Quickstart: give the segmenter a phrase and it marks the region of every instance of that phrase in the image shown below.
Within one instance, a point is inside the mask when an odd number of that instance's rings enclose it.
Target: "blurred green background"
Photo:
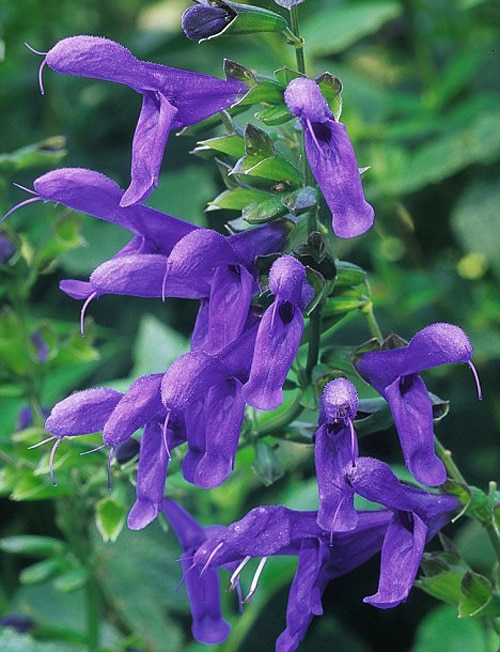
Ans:
[[[451,402],[450,414],[435,427],[468,481],[485,489],[499,468],[500,256],[500,161],[499,4],[494,0],[306,0],[299,8],[310,77],[329,69],[343,80],[343,120],[355,145],[359,166],[371,168],[364,176],[365,193],[376,210],[376,226],[365,237],[339,245],[338,255],[369,270],[376,314],[385,335],[394,330],[407,340],[424,325],[441,320],[459,324],[470,335],[485,396],[478,405],[472,379],[466,367],[440,368],[426,374],[430,390]],[[120,530],[132,492],[133,464],[114,472],[112,494],[106,491],[104,452],[83,458],[77,454],[91,444],[64,443],[58,454],[56,489],[49,482],[45,450],[26,451],[37,432],[17,433],[27,380],[35,374],[42,405],[47,408],[73,390],[160,371],[185,348],[195,315],[194,302],[145,300],[106,296],[90,305],[86,341],[77,334],[80,306],[57,289],[60,278],[83,278],[124,244],[128,236],[115,226],[39,203],[19,211],[0,226],[0,235],[9,239],[17,253],[0,267],[3,308],[0,324],[0,446],[1,536],[42,535],[66,541],[68,547],[53,556],[25,548],[23,554],[0,551],[0,614],[27,613],[36,623],[31,635],[0,629],[1,649],[81,650],[89,627],[88,603],[94,603],[101,619],[101,649],[197,650],[203,647],[191,642],[184,589],[175,590],[180,577],[177,544],[160,522],[137,534]],[[98,81],[60,76],[44,69],[45,96],[40,96],[37,79],[38,58],[23,43],[44,52],[62,37],[77,34],[102,35],[125,44],[138,58],[220,76],[224,56],[267,75],[283,65],[294,67],[294,54],[278,35],[242,36],[196,44],[183,37],[179,21],[188,1],[100,0],[41,2],[37,0],[0,0],[0,211],[27,197],[13,182],[32,188],[32,180],[54,166],[78,166],[100,170],[124,186],[128,183],[131,140],[141,101],[129,88]],[[383,613],[360,602],[376,588],[377,560],[327,587],[324,617],[315,621],[301,650],[339,649],[345,652],[421,652],[493,649],[478,620],[457,621],[454,612],[414,589],[406,605]],[[242,451],[236,476],[208,495],[185,487],[174,461],[168,485],[207,522],[231,522],[260,501],[307,509],[314,506],[315,492],[310,449],[293,445],[280,447],[288,473],[267,489],[252,470],[253,452]],[[197,141],[193,135],[169,139],[159,186],[147,203],[198,224],[221,228],[230,212],[204,212],[207,203],[224,188],[215,167],[188,154]],[[287,591],[293,569],[288,561],[270,560],[258,592],[242,617],[233,615],[234,635],[219,650],[268,651],[283,627]],[[469,523],[461,521],[449,530],[467,561],[478,571],[487,570],[493,555],[486,538]],[[29,336],[39,332],[49,344],[49,361],[35,372],[33,351],[28,356],[17,331],[20,312]],[[393,431],[362,440],[365,453],[401,462]],[[361,315],[339,331],[333,344],[352,347],[370,337]],[[94,596],[89,590],[89,572],[100,584]],[[228,611],[235,611],[233,596],[226,597]],[[85,535],[70,542],[71,530]],[[41,557],[51,565],[32,565]],[[258,4],[276,10],[273,1]]]

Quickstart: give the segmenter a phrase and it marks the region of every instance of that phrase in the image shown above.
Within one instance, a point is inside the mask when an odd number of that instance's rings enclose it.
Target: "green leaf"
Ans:
[[[255,472],[262,482],[266,487],[270,486],[285,475],[285,469],[281,461],[276,454],[275,450],[264,441],[259,439],[255,447],[255,457],[252,467]]]
[[[238,186],[224,191],[213,200],[208,206],[207,211],[213,210],[224,209],[235,210],[240,211],[247,205],[254,202],[264,201],[270,197],[271,194],[259,189],[241,186]]]
[[[124,529],[114,544],[106,544],[101,541],[96,541],[97,553],[100,558],[99,566],[101,579],[109,600],[125,623],[134,631],[140,632],[146,649],[165,650],[181,652],[181,633],[176,623],[168,614],[172,609],[186,613],[189,609],[184,587],[176,588],[182,576],[182,570],[178,560],[180,552],[176,539],[172,533],[165,533],[156,521],[146,529],[139,532]]]
[[[63,554],[66,549],[66,544],[62,541],[58,539],[50,537],[31,535],[20,535],[18,536],[5,537],[0,540],[0,548],[5,552],[30,556],[43,557],[50,557]]]
[[[479,611],[483,609],[492,599],[492,586],[490,581],[485,577],[468,569],[461,580],[460,589],[462,593],[462,598],[459,604],[459,615],[460,617],[477,615]],[[499,613],[494,615],[500,615]]]
[[[249,204],[242,210],[242,218],[251,224],[259,224],[267,222],[285,213],[286,209],[282,204],[279,196],[275,195],[275,196],[272,195],[263,201],[253,202]]]
[[[160,321],[156,317],[146,314],[141,320],[136,341],[133,350],[134,367],[131,373],[133,377],[162,372],[176,359],[188,350],[188,341],[176,331]]]
[[[6,652],[87,652],[88,646],[70,643],[68,641],[60,642],[51,642],[35,640],[33,637],[27,634],[21,634],[10,628],[0,629],[0,649]]]
[[[283,104],[283,91],[279,83],[273,81],[267,80],[266,81],[260,82],[257,85],[253,86],[237,105],[239,107],[256,104],[263,102],[271,104]]]
[[[497,181],[481,180],[469,185],[457,201],[451,217],[451,225],[454,233],[466,253],[472,253],[477,252],[486,258],[498,277],[500,277],[500,259],[497,245],[500,240],[500,213],[498,209],[500,202],[500,187]]]
[[[249,123],[246,127],[244,134],[245,150],[248,157],[254,157],[260,160],[273,156],[275,153],[275,148],[272,140],[266,132]]]
[[[37,584],[47,580],[61,569],[65,565],[65,561],[60,558],[49,558],[23,569],[20,574],[19,578],[22,584]]]
[[[255,118],[269,126],[275,126],[283,124],[291,120],[293,117],[285,104],[282,104],[274,106],[268,107],[255,113]]]
[[[64,136],[54,136],[17,150],[11,153],[0,155],[0,171],[5,172],[14,172],[34,167],[41,167],[56,166],[65,157],[66,153],[65,146],[66,144]]]
[[[402,5],[392,0],[376,0],[369,2],[351,2],[341,5],[335,4],[326,8],[317,10],[309,17],[303,20],[301,32],[306,42],[308,55],[321,56],[340,52],[367,35],[375,33],[387,22],[398,17],[402,12]]]
[[[456,611],[453,607],[442,606],[430,612],[423,620],[417,630],[412,652],[457,652],[457,650],[480,652],[494,652],[487,646],[482,625],[478,620],[464,619],[458,619]]]
[[[87,581],[89,581],[89,571],[85,566],[80,565],[56,577],[53,583],[54,587],[59,591],[66,593],[69,593],[75,591],[84,587]]]
[[[115,542],[125,523],[126,513],[126,509],[123,503],[112,497],[106,497],[97,502],[96,507],[96,525],[99,532],[105,542],[110,541]]]
[[[201,155],[207,153],[217,152],[229,155],[235,158],[239,158],[245,154],[244,140],[240,135],[233,134],[200,141],[199,141],[191,153]]]
[[[300,172],[294,165],[284,158],[277,156],[271,156],[265,159],[251,156],[246,156],[238,160],[231,174],[241,174],[247,176],[254,177],[253,176],[277,182],[286,182],[294,186],[298,186],[302,184],[302,176]]]
[[[318,194],[316,189],[310,186],[305,186],[291,193],[286,194],[281,200],[283,205],[294,215],[299,216],[317,204]]]
[[[335,262],[337,273],[335,280],[335,288],[344,287],[354,287],[365,282],[367,278],[367,274],[365,270],[354,264],[347,261],[337,260]]]

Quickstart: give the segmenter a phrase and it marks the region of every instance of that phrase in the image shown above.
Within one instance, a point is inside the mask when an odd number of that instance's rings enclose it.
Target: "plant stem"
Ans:
[[[452,479],[462,484],[467,485],[467,483],[464,477],[461,473],[454,461],[452,457],[451,452],[442,445],[438,438],[434,434],[434,441],[436,452],[439,458],[443,463],[447,471],[448,476]]]
[[[297,69],[299,72],[305,75],[306,71],[305,62],[304,51],[303,49],[304,45],[304,41],[300,35],[299,23],[298,16],[298,10],[297,6],[293,6],[290,11],[291,23],[291,28],[296,38],[294,42],[295,51],[296,55]]]
[[[322,305],[320,302],[314,309],[311,314],[310,317],[308,337],[308,352],[305,372],[307,381],[310,383],[312,372],[318,361],[320,350],[321,326],[321,315]]]
[[[295,420],[301,414],[304,409],[303,405],[301,403],[303,392],[300,392],[290,407],[255,430],[254,435],[257,438],[265,436],[281,430]]]

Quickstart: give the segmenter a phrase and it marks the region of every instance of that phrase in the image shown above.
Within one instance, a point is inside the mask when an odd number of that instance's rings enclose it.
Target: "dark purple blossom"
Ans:
[[[164,375],[161,384],[162,400],[170,414],[184,419],[188,449],[183,462],[183,472],[186,480],[206,489],[220,485],[228,476],[233,468],[245,407],[241,389],[242,384],[248,377],[252,349],[255,341],[256,326],[249,327],[232,343],[215,356],[201,350],[192,351],[182,356],[171,365]]]
[[[193,621],[192,628],[193,637],[198,641],[207,645],[213,645],[223,642],[227,637],[230,631],[230,625],[222,616],[220,592],[220,585],[217,568],[201,568],[193,563],[193,556],[196,550],[211,536],[215,536],[224,528],[220,526],[212,526],[204,527],[200,525],[179,505],[171,499],[164,499],[162,509],[177,537],[183,549],[181,560],[183,571],[183,577],[190,603]]]
[[[426,542],[432,538],[451,518],[460,507],[460,502],[455,496],[430,493],[424,490],[404,485],[397,478],[388,465],[376,459],[362,457],[357,460],[356,465],[346,468],[346,479],[351,485],[354,491],[365,498],[383,505],[393,512],[393,517],[387,528],[382,549],[380,577],[377,593],[364,599],[368,603],[383,609],[394,607],[406,600],[418,570]]]
[[[222,80],[202,74],[138,60],[122,45],[101,37],[81,35],[66,38],[58,42],[45,56],[44,63],[54,70],[61,73],[110,81],[128,86],[143,96],[143,102],[132,145],[131,183],[120,201],[120,205],[125,206],[138,203],[145,199],[157,182],[166,143],[171,130],[194,124],[236,103],[248,89],[246,85],[234,79]]]
[[[285,101],[291,113],[301,119],[305,132],[305,146],[307,158],[314,176],[332,213],[332,224],[334,233],[341,238],[350,238],[362,234],[372,226],[374,218],[373,208],[365,200],[359,171],[354,151],[343,124],[336,121],[317,83],[310,79],[298,78],[290,82],[285,92]]]
[[[275,409],[283,402],[282,388],[298,349],[303,334],[304,322],[302,311],[312,299],[313,291],[306,279],[306,270],[300,262],[291,256],[282,256],[273,263],[269,273],[269,288],[275,298],[272,304],[264,313],[259,326],[252,361],[249,379],[243,388],[243,394],[246,402],[260,409]]]
[[[387,511],[371,512],[360,512],[356,530],[346,533],[335,533],[331,536],[318,526],[316,512],[299,512],[279,506],[267,506],[253,509],[242,519],[208,537],[198,548],[194,555],[193,564],[205,571],[219,567],[231,570],[230,588],[234,588],[239,582],[241,573],[251,557],[262,557],[244,602],[248,601],[256,590],[259,577],[268,556],[281,555],[293,555],[298,557],[298,566],[289,594],[286,619],[286,628],[277,640],[276,647],[277,652],[294,652],[305,635],[313,616],[322,614],[321,598],[324,590],[329,581],[350,571],[362,564],[380,549],[391,514]]]
[[[215,3],[209,0],[195,0],[195,4],[187,9],[182,16],[182,28],[187,38],[197,41],[221,34],[237,16],[236,12],[233,8],[231,2],[225,2]]]
[[[353,420],[356,414],[358,402],[357,392],[353,384],[345,378],[339,378],[329,382],[323,390],[320,402],[319,426],[315,434],[314,453],[319,495],[318,525],[324,529],[333,532],[351,530],[357,526],[357,514],[354,508],[354,493],[351,487],[345,482],[344,469],[348,464],[354,465],[358,454],[358,446],[353,424]]]
[[[354,364],[360,375],[378,391],[387,401],[390,407],[400,440],[407,467],[419,482],[431,486],[442,484],[446,479],[446,471],[442,461],[435,455],[433,425],[432,402],[424,382],[418,373],[424,370],[444,364],[466,362],[471,366],[472,348],[466,334],[457,326],[444,323],[437,323],[426,327],[417,333],[408,345],[396,349],[368,351],[354,356]]]

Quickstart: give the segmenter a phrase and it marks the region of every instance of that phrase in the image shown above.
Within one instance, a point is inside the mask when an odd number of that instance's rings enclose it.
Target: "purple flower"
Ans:
[[[303,334],[304,322],[302,311],[313,297],[313,290],[306,280],[306,270],[300,262],[291,256],[282,256],[273,263],[269,273],[269,289],[275,296],[273,303],[265,312],[259,325],[249,378],[242,391],[246,402],[260,409],[275,409],[283,402],[282,387],[295,357]]]
[[[124,293],[142,296],[160,296],[167,256],[179,240],[197,228],[191,224],[143,205],[124,207],[119,204],[124,192],[114,181],[99,173],[91,170],[76,168],[63,168],[46,173],[34,181],[34,196],[10,210],[7,215],[26,203],[37,201],[53,201],[73,209],[117,225],[131,232],[133,237],[108,263],[98,267],[94,273],[96,278],[89,282],[68,279],[60,282],[60,289],[73,298],[87,300],[82,311],[82,323],[88,300],[105,293]],[[193,288],[190,298],[202,297],[208,289],[204,286]],[[181,288],[172,287],[171,291],[174,297],[181,293]],[[183,297],[187,289],[183,283]]]
[[[106,388],[99,388],[77,392],[55,405],[46,422],[45,428],[57,438],[53,452],[64,437],[81,435],[102,431],[104,445],[111,446],[111,451],[129,440],[138,429],[145,428],[140,443],[136,488],[137,498],[128,516],[128,524],[131,529],[142,529],[155,518],[161,506],[171,450],[185,441],[183,426],[173,420],[166,421],[166,411],[161,401],[161,386],[162,374],[153,374],[148,376],[142,376],[133,382],[125,394]]]
[[[220,485],[228,476],[233,468],[245,407],[241,390],[242,383],[248,378],[249,362],[255,338],[255,325],[248,328],[230,345],[215,356],[200,350],[192,351],[183,355],[171,365],[164,375],[161,383],[162,401],[169,412],[184,419],[188,449],[183,462],[183,472],[186,480],[206,489]]]
[[[380,577],[377,593],[364,599],[368,603],[383,609],[394,607],[406,600],[418,570],[426,542],[432,538],[450,519],[460,506],[459,500],[455,496],[431,494],[423,490],[403,485],[394,474],[388,465],[375,459],[362,457],[358,459],[355,466],[346,469],[346,479],[357,493],[367,499],[382,504],[393,512],[393,517],[388,526],[382,549]]]
[[[285,101],[291,113],[300,118],[305,131],[305,150],[313,174],[331,211],[333,231],[339,238],[350,238],[362,234],[372,226],[374,218],[373,208],[365,200],[355,154],[343,124],[336,121],[318,85],[312,79],[298,78],[290,82],[285,92]]]
[[[215,535],[224,528],[217,526],[202,527],[179,505],[171,499],[164,499],[162,508],[183,549],[181,560],[183,571],[183,578],[189,598],[193,620],[192,629],[193,637],[198,641],[207,645],[213,645],[223,642],[227,637],[230,631],[230,625],[222,616],[221,609],[220,586],[217,568],[201,568],[192,562],[194,553],[210,536]]]
[[[319,427],[316,431],[314,450],[319,496],[318,525],[328,531],[345,531],[355,529],[357,522],[357,514],[354,508],[354,493],[351,487],[345,482],[344,469],[348,464],[354,465],[358,454],[357,440],[353,425],[358,403],[358,397],[354,385],[346,378],[339,378],[329,382],[324,388],[320,401]]]
[[[194,555],[194,565],[205,571],[212,568],[223,567],[233,571],[230,582],[230,589],[238,584],[243,569],[251,557],[262,557],[244,602],[248,601],[256,590],[259,577],[268,557],[274,555],[297,555],[299,560],[294,580],[291,586],[287,608],[286,627],[276,643],[277,652],[293,652],[305,635],[313,616],[322,614],[321,596],[329,580],[349,572],[363,563],[380,549],[391,514],[387,511],[371,512],[360,512],[357,529],[351,532],[329,534],[317,526],[317,512],[297,512],[281,506],[267,506],[253,509],[242,519],[209,537],[199,547]]]
[[[234,79],[222,80],[206,75],[138,60],[123,46],[105,38],[81,35],[66,38],[58,42],[46,55],[43,63],[60,73],[111,81],[128,86],[143,96],[143,102],[132,145],[131,183],[120,201],[121,207],[138,203],[145,199],[157,182],[166,143],[171,129],[181,128],[198,122],[235,104],[248,90],[246,85]]]
[[[417,333],[408,345],[395,349],[371,351],[354,355],[354,364],[359,374],[383,396],[389,404],[398,433],[407,467],[419,482],[431,486],[442,484],[446,479],[446,469],[435,453],[432,412],[432,402],[424,382],[419,374],[423,370],[449,363],[466,362],[471,366],[472,348],[466,335],[459,327],[444,323],[438,323],[426,327]]]

